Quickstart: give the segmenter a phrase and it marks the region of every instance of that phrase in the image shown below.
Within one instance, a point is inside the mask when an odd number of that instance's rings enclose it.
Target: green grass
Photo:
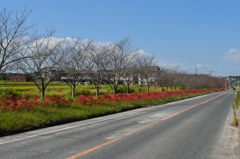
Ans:
[[[240,91],[238,91],[235,98],[233,99],[231,105],[232,103],[233,113],[233,117],[234,115],[233,120],[231,124],[232,126],[237,127],[239,126],[239,122],[240,118],[237,113],[238,108],[240,103]]]

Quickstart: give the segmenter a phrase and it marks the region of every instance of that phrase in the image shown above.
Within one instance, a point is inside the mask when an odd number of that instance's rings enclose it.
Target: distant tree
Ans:
[[[163,67],[161,68],[162,72],[162,85],[166,87],[166,91],[168,91],[169,86],[173,85],[172,84],[172,73],[170,68]]]
[[[181,89],[187,89],[187,79],[188,81],[187,77],[188,77],[186,72],[182,73],[179,77],[179,80],[178,80],[180,88]]]
[[[123,81],[123,83],[126,89],[126,93],[129,93],[129,87],[131,84],[135,84],[136,80],[135,82],[136,76],[136,66],[133,64],[128,67],[130,68],[124,69],[126,70],[122,73],[121,78]]]
[[[0,80],[5,80],[3,81],[9,80],[9,76],[8,78],[5,73],[2,73],[0,76]]]
[[[175,92],[176,90],[178,85],[179,87],[180,85],[180,77],[183,73],[179,68],[179,66],[175,66],[177,67],[172,68],[172,81],[174,82],[172,82]]]
[[[155,81],[155,85],[159,85],[160,87],[160,94],[162,92],[164,84],[163,83],[163,72],[164,74],[162,67],[159,66],[160,69],[157,73],[157,77]],[[156,89],[155,90],[156,92]]]

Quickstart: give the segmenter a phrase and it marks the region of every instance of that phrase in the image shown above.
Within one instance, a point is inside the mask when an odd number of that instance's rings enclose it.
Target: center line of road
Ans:
[[[223,95],[229,92],[230,91],[226,92],[210,99],[199,104],[194,105],[187,108],[176,113],[159,120],[156,121],[140,128],[126,134],[122,136],[109,141],[94,147],[84,151],[80,153],[75,155],[68,158],[66,159],[74,159],[78,157],[82,156],[88,153],[98,149],[102,147],[110,144],[121,139],[130,135],[144,129],[156,124],[161,121],[165,120],[172,117],[185,111],[195,107],[206,103]]]

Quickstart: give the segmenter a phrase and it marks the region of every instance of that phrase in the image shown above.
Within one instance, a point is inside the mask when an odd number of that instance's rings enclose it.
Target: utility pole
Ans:
[[[210,76],[211,78],[211,73],[214,72],[210,70],[209,73],[210,71]]]
[[[196,75],[197,73],[197,65],[196,67]]]
[[[230,84],[231,82],[230,81],[232,80],[229,80],[229,87],[230,89]]]
[[[212,82],[211,73],[214,72],[210,70],[209,73],[210,71],[210,77],[209,75],[210,79],[211,87],[212,89]]]
[[[228,79],[225,79],[225,91],[226,89],[226,80]]]

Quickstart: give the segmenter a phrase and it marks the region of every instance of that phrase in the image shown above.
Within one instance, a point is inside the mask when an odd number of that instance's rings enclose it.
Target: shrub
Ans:
[[[125,93],[126,91],[125,87],[123,86],[118,86],[117,91],[117,93]]]
[[[99,95],[107,94],[104,92],[104,91],[99,91]]]
[[[87,89],[76,89],[75,92],[76,97],[78,95],[89,95],[92,93]],[[71,91],[70,89],[70,93],[71,95]]]
[[[133,88],[129,87],[129,93],[138,93],[136,92],[135,91]]]
[[[1,92],[0,96],[0,100],[2,98],[6,98],[10,95],[14,97],[16,96],[20,97],[20,94],[18,93],[14,90],[9,88],[7,89],[0,88],[0,92]]]

